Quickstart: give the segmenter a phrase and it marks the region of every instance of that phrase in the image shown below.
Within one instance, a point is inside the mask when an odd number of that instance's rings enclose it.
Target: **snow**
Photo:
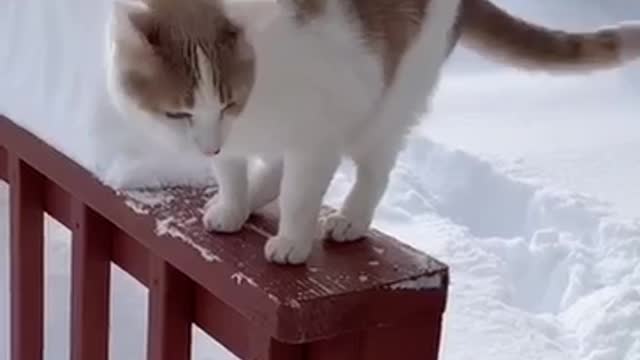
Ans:
[[[194,241],[175,226],[177,220],[172,217],[168,217],[157,221],[155,233],[159,236],[168,235],[175,239],[182,241],[192,247],[200,253],[201,257],[207,261],[212,262],[220,262],[221,260],[218,256],[211,252],[210,249],[206,248],[195,243]]]
[[[640,201],[640,127],[635,110],[639,95],[640,66],[584,76],[552,76],[522,73],[483,61],[462,49],[454,55],[435,101],[434,113],[426,119],[402,155],[376,219],[376,226],[447,263],[451,268],[451,291],[444,325],[443,360],[489,359],[640,360]],[[102,32],[110,0],[5,0],[0,3],[0,113],[6,114],[97,173],[110,185],[151,185],[208,181],[206,169],[195,155],[178,153],[161,138],[150,139],[115,113],[106,100],[102,75]],[[47,358],[59,359],[68,357],[69,233],[53,220],[46,219]],[[640,5],[623,0],[537,0],[505,0],[498,3],[534,21],[576,29],[640,17]],[[145,354],[146,290],[114,265],[112,291],[112,353],[114,359],[143,359]],[[7,186],[0,185],[0,356],[8,359],[8,215]],[[231,354],[195,330],[194,359],[233,359]],[[337,175],[327,199],[330,204],[337,204],[353,180],[353,170],[346,164]],[[166,201],[132,192],[130,206]],[[235,278],[243,285],[251,282],[239,273]]]
[[[443,280],[441,275],[434,276],[422,277],[415,279],[407,280],[391,285],[390,288],[394,290],[415,290],[432,289],[436,289],[441,288],[443,284]],[[366,282],[368,278],[365,276],[361,276],[360,281]]]
[[[231,278],[236,281],[237,285],[241,285],[245,283],[253,287],[257,287],[256,283],[252,278],[241,272],[237,272],[233,274],[232,274]]]
[[[155,234],[159,236],[167,235],[174,239],[178,239],[195,249],[206,261],[213,262],[221,262],[220,257],[215,254],[209,249],[198,244],[183,231],[178,225],[191,225],[196,223],[200,223],[200,218],[195,216],[176,216],[176,214],[161,213],[163,214],[153,214],[156,222],[155,227]],[[151,209],[169,209],[174,208],[175,202],[179,200],[172,193],[163,191],[153,191],[141,189],[135,190],[118,190],[118,194],[125,198],[125,204],[137,214],[146,215],[151,214]],[[209,195],[213,194],[213,188],[204,192]]]

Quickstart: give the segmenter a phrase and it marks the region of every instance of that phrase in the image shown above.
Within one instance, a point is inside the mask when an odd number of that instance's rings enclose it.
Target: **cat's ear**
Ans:
[[[113,4],[112,33],[114,39],[120,46],[128,48],[130,50],[147,50],[151,49],[152,45],[148,40],[151,14],[146,4],[140,1],[122,0],[115,0]]]
[[[248,61],[253,60],[254,56],[254,50],[250,43],[245,30],[241,29],[238,33],[235,46],[235,53],[239,60],[244,61]]]

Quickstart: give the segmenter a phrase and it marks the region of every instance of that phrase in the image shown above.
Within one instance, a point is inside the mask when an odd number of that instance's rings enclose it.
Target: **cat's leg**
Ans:
[[[302,153],[288,153],[284,160],[284,170],[279,201],[280,209],[280,215],[279,230],[277,235],[269,239],[265,247],[265,256],[270,261],[283,264],[299,264],[306,261],[311,252],[317,229],[319,212],[321,208],[323,198],[338,165],[341,157],[332,150],[324,150]]]
[[[249,171],[248,183],[249,203],[250,211],[255,212],[277,198],[280,192],[280,188],[283,172],[283,160],[281,156],[277,158],[268,158],[262,159],[262,164],[255,166],[250,166]]]
[[[382,146],[352,157],[356,165],[356,182],[348,195],[339,211],[330,215],[322,223],[324,238],[340,242],[354,241],[362,238],[370,227],[374,213],[387,187],[390,173],[394,165],[397,154],[396,147],[388,146]]]
[[[250,214],[250,210],[248,196],[247,159],[239,157],[217,156],[212,159],[213,170],[218,184],[218,191],[209,201],[205,207],[205,211],[203,217],[203,224],[208,231],[227,232],[234,232],[240,230],[243,225],[247,220]]]

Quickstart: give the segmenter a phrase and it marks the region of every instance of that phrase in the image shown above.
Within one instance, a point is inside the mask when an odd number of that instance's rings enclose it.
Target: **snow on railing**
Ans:
[[[110,265],[112,261],[149,288],[148,360],[182,360],[191,358],[191,328],[194,323],[242,359],[309,359],[328,360],[351,359],[437,359],[442,317],[445,307],[448,282],[448,268],[432,258],[375,231],[367,240],[349,245],[318,244],[307,266],[285,267],[268,264],[261,256],[265,235],[274,231],[274,218],[268,214],[256,217],[238,234],[215,236],[204,232],[198,220],[203,203],[212,189],[178,188],[119,193],[103,185],[82,167],[7,119],[0,116],[0,178],[10,183],[11,360],[39,360],[43,359],[44,319],[43,219],[45,211],[72,231],[71,358],[75,360],[108,360]]]

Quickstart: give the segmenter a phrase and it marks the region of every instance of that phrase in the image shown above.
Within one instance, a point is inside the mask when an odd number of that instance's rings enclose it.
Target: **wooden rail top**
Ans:
[[[292,267],[268,264],[263,256],[263,246],[267,236],[275,231],[275,217],[267,213],[253,217],[240,233],[229,235],[213,235],[205,232],[200,221],[203,204],[213,194],[213,189],[180,187],[158,190],[143,190],[118,193],[103,185],[80,166],[5,118],[0,117],[0,177],[7,179],[7,149],[74,197],[85,203],[150,252],[166,261],[247,320],[252,325],[280,342],[294,344],[334,337],[338,334],[401,323],[410,325],[424,316],[443,313],[445,307],[448,278],[448,267],[434,259],[377,231],[372,232],[367,240],[349,244],[335,244],[318,241],[306,266]],[[132,260],[127,270],[138,278],[149,278],[149,265]],[[220,316],[220,322],[229,317]]]
[[[333,244],[317,241],[311,258],[304,267],[279,266],[267,263],[262,255],[265,238],[276,231],[276,218],[267,213],[253,217],[240,233],[231,235],[212,235],[204,231],[200,221],[202,206],[214,191],[205,189],[176,188],[157,191],[142,191],[123,195],[124,201],[161,236],[153,241],[172,241],[179,239],[200,253],[214,284],[215,294],[228,293],[228,301],[241,312],[268,326],[278,340],[289,342],[297,342],[335,334],[346,330],[406,320],[423,312],[434,312],[433,298],[446,288],[446,267],[430,257],[378,232],[372,235],[365,241],[349,244]],[[443,310],[444,301],[439,306]]]

